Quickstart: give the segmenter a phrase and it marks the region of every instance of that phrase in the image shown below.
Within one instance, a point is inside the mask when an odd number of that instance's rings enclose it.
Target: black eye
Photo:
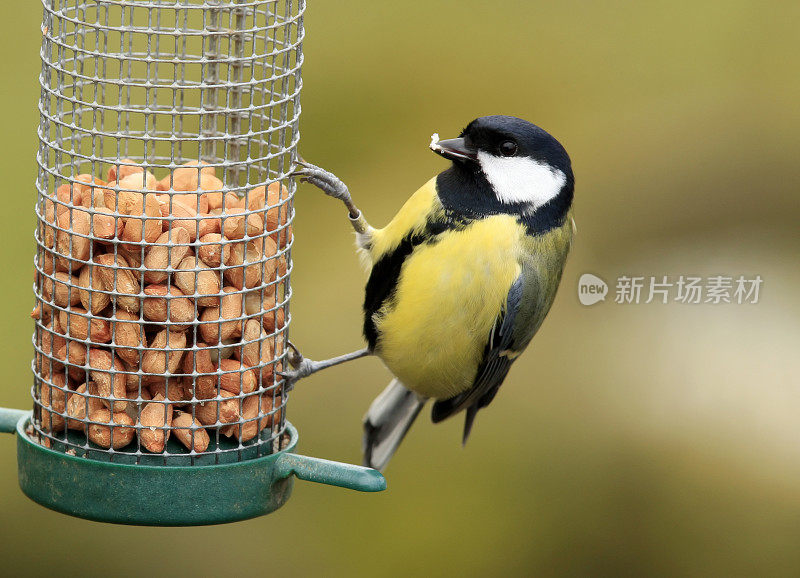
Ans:
[[[518,147],[516,143],[512,141],[504,141],[500,146],[500,152],[503,156],[510,157],[515,155],[518,151]]]

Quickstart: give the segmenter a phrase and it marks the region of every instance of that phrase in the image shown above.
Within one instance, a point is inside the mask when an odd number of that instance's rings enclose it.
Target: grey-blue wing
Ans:
[[[523,272],[512,285],[508,294],[504,311],[496,320],[473,384],[469,390],[450,399],[437,401],[433,406],[432,419],[435,423],[443,420],[465,409],[467,413],[464,435],[464,442],[469,435],[474,417],[478,410],[490,403],[506,376],[516,356],[527,344],[535,331],[530,331],[526,328],[519,328],[518,323],[523,320],[528,320],[523,303],[531,288],[527,285],[531,278]],[[524,343],[517,343],[520,337],[524,339]]]

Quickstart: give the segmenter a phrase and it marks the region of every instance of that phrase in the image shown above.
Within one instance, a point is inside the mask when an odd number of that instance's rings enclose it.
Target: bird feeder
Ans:
[[[19,485],[32,500],[60,512],[99,521],[153,525],[194,525],[237,521],[274,511],[289,498],[294,477],[364,491],[384,490],[386,480],[375,470],[295,454],[299,434],[287,419],[289,390],[283,378],[288,344],[294,182],[291,178],[299,136],[304,0],[43,0],[44,8],[35,240],[33,411],[0,409],[0,431],[17,433]]]

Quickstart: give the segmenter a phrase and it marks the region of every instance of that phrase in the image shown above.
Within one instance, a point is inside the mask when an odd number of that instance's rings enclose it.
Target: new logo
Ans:
[[[604,280],[592,274],[585,273],[579,278],[578,287],[578,297],[581,303],[586,306],[590,306],[604,300],[608,292],[608,285]]]

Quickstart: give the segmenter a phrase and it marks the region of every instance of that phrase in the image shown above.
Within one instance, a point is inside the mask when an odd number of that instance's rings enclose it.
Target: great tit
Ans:
[[[296,175],[346,204],[357,238],[357,246],[371,268],[365,291],[363,331],[367,348],[319,363],[303,358],[295,349],[289,359],[297,370],[286,377],[295,380],[326,367],[368,355],[377,355],[396,378],[372,403],[364,419],[364,464],[383,470],[427,400],[433,400],[432,419],[436,423],[465,410],[464,443],[469,435],[477,412],[491,403],[511,366],[538,331],[553,302],[575,231],[572,210],[574,180],[570,158],[562,145],[543,129],[522,119],[508,116],[486,116],[470,122],[457,139],[441,140],[434,134],[429,148],[453,163],[415,192],[386,227],[373,229],[352,201],[348,189],[334,174],[299,160]]]

